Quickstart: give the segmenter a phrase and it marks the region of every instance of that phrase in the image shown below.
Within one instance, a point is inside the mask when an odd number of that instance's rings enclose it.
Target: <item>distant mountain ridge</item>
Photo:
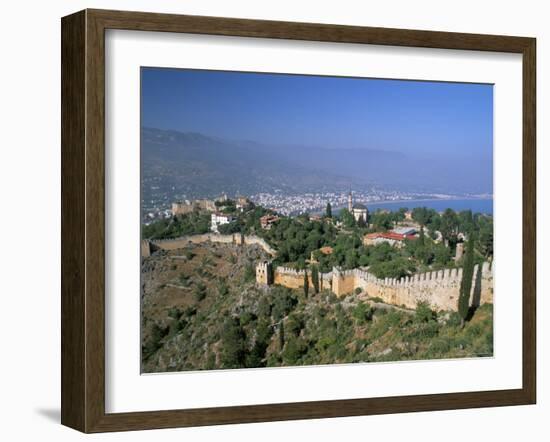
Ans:
[[[182,132],[149,128],[141,128],[142,180],[149,182],[155,181],[160,189],[172,189],[177,193],[189,195],[214,195],[223,192],[249,194],[280,191],[287,193],[298,193],[328,191],[341,191],[350,187],[363,188],[375,185],[401,190],[440,192],[492,192],[492,158],[487,161],[470,161],[466,158],[449,158],[443,151],[441,156],[412,156],[400,152],[369,149],[324,148],[291,146],[277,146],[249,141],[234,141],[193,132]]]
[[[328,178],[325,173],[302,166],[272,152],[252,148],[228,141],[193,133],[181,133],[173,131],[162,131],[154,129],[143,129],[141,152],[143,180],[159,178],[161,187],[168,185],[177,189],[182,193],[193,195],[215,195],[222,192],[250,194],[260,192],[272,192],[279,190],[292,193],[315,189],[328,188],[332,186],[344,187],[350,183],[347,178],[331,174]]]

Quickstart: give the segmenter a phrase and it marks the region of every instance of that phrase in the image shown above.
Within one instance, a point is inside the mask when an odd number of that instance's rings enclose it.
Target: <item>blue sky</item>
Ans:
[[[491,85],[370,79],[174,69],[142,68],[142,126],[183,131],[191,131],[236,140],[249,140],[267,144],[303,145],[333,148],[360,148],[401,151],[407,153],[434,153],[476,157],[492,155],[493,135],[493,89]]]

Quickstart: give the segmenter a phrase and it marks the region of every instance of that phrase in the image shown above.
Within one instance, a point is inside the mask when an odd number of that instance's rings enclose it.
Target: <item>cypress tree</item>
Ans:
[[[326,217],[328,218],[332,218],[332,211],[330,202],[328,202],[326,208]]]
[[[284,346],[285,340],[284,329],[284,325],[283,320],[281,320],[279,328],[279,343],[280,351],[282,351]]]
[[[425,237],[424,228],[425,227],[421,226],[419,237],[417,240],[416,250],[415,253],[415,257],[423,263],[427,265],[430,258],[428,249],[426,244]]]
[[[315,294],[319,293],[319,272],[317,266],[313,266],[311,271],[311,275],[312,281],[314,288],[314,292]]]
[[[458,303],[458,312],[461,318],[461,326],[463,327],[468,316],[469,310],[469,304],[474,272],[474,246],[475,242],[473,229],[471,230],[468,239],[466,247],[466,252],[461,283],[460,287]]]
[[[309,284],[307,270],[305,270],[304,273],[304,285],[303,290],[304,288],[304,294],[306,299],[308,298],[309,288]]]

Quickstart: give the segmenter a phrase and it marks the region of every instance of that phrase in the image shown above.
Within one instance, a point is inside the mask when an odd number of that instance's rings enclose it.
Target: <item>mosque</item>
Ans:
[[[367,222],[368,214],[368,210],[366,206],[362,204],[358,203],[353,205],[353,200],[352,191],[350,190],[348,197],[348,208],[349,212],[353,215],[357,223],[361,218],[366,225]]]

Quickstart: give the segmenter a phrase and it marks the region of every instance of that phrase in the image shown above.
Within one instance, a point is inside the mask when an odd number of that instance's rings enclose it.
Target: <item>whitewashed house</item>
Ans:
[[[227,224],[233,221],[233,216],[226,214],[225,214],[218,212],[213,212],[211,215],[211,224],[210,228],[212,232],[219,233],[218,227],[223,224]]]

